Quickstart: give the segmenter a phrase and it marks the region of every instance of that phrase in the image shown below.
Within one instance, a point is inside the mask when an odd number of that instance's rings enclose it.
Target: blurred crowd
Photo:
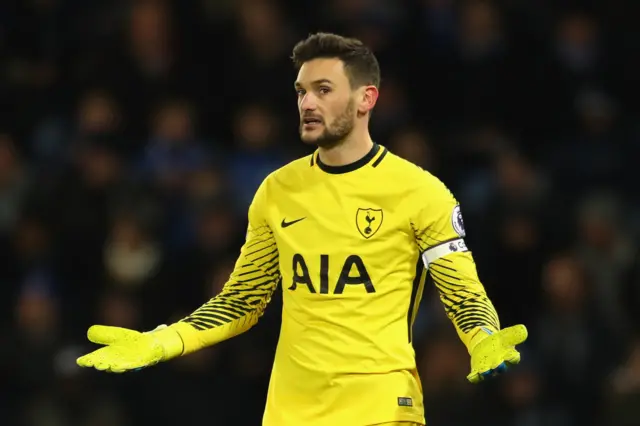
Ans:
[[[281,299],[276,296],[260,323],[250,332],[202,352],[134,374],[110,375],[77,369],[74,358],[94,347],[85,340],[87,326],[97,323],[147,330],[180,318],[217,293],[226,280],[243,241],[248,203],[261,180],[271,171],[310,151],[297,138],[298,123],[290,51],[295,42],[314,30],[334,31],[364,39],[377,53],[384,73],[380,99],[372,120],[373,139],[440,177],[459,198],[479,274],[505,325],[524,323],[531,330],[521,365],[499,380],[476,386],[465,383],[470,362],[431,287],[426,291],[414,332],[429,426],[640,426],[640,259],[638,255],[640,220],[637,168],[640,150],[638,1],[494,0],[272,0],[3,0],[0,4],[0,326],[0,424],[10,426],[259,425],[279,326]]]

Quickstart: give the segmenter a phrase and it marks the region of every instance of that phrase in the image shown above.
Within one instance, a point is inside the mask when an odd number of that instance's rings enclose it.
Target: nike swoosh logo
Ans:
[[[281,223],[281,227],[284,228],[288,227],[292,225],[305,219],[305,217],[302,218],[288,222],[287,223],[286,219],[283,219]]]

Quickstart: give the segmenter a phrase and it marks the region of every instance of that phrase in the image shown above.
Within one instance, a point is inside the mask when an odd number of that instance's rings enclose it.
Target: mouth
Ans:
[[[309,117],[305,117],[307,118],[303,118],[302,122],[305,129],[313,129],[320,126],[322,124],[322,120],[319,118]]]

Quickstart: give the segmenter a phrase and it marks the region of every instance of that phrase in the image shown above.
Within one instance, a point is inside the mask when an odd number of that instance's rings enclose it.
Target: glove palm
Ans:
[[[516,325],[493,333],[489,332],[490,335],[476,345],[471,352],[471,371],[467,378],[471,383],[477,383],[488,377],[504,372],[509,365],[514,365],[520,363],[520,354],[515,348],[515,346],[524,342],[527,338],[528,333],[525,325]]]
[[[107,345],[77,359],[77,364],[82,367],[93,367],[98,370],[117,373],[138,369],[154,365],[162,361],[165,356],[165,351],[161,342],[154,336],[153,332],[143,333],[125,328],[97,325],[89,328],[87,336],[90,341],[97,344]]]

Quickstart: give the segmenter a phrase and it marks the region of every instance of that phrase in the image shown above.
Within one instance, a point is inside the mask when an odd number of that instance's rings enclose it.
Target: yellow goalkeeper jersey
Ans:
[[[465,232],[458,203],[443,183],[431,174],[391,153],[383,146],[375,144],[367,156],[349,166],[331,167],[320,162],[317,153],[294,161],[268,176],[257,191],[249,211],[249,225],[246,239],[234,271],[222,292],[182,321],[172,325],[181,335],[188,353],[224,340],[247,330],[257,322],[279,283],[283,293],[282,325],[269,387],[263,426],[362,426],[395,421],[425,422],[420,380],[417,372],[411,331],[427,273],[432,277],[447,313],[467,348],[482,326],[496,331],[499,327],[498,317],[478,278],[472,257],[463,240]]]

